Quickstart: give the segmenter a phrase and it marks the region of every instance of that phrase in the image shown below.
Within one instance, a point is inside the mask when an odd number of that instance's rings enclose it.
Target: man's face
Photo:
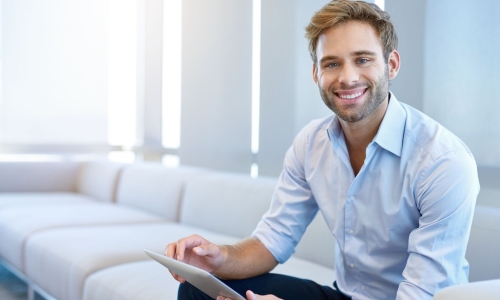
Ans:
[[[384,59],[382,46],[374,28],[367,23],[356,21],[348,21],[347,23],[339,24],[325,31],[319,38],[316,51],[318,60],[313,67],[313,77],[319,88],[321,96],[326,105],[340,118],[347,122],[357,122],[368,117],[388,98],[389,80],[396,76],[399,66],[399,56],[395,50],[390,55],[388,64]],[[397,58],[397,66],[395,61]]]

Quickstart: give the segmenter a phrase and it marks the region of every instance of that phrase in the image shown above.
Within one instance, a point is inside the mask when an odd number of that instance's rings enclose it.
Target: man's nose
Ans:
[[[341,69],[340,72],[338,79],[339,83],[349,85],[358,81],[359,79],[359,74],[356,68],[351,64],[344,64]]]

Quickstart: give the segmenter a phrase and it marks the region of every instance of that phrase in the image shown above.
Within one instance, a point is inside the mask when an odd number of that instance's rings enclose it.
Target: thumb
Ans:
[[[194,247],[192,250],[196,255],[201,256],[215,256],[220,253],[220,248],[216,245],[211,243],[209,244],[205,244]]]
[[[250,300],[258,300],[258,299],[257,295],[252,292],[253,291],[248,290],[246,293],[247,299]]]

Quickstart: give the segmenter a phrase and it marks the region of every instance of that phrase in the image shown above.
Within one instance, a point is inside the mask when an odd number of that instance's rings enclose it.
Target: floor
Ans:
[[[28,300],[28,289],[27,285],[13,274],[7,270],[4,266],[0,264],[0,300]],[[35,300],[43,300],[45,299],[37,294],[35,296]]]

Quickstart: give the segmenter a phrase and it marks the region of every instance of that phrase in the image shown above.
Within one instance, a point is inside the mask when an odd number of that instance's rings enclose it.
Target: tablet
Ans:
[[[237,300],[247,300],[214,276],[206,271],[182,262],[172,259],[160,254],[151,251],[145,248],[144,250],[146,254],[163,265],[171,271],[176,273],[185,279],[191,284],[211,297],[215,299],[220,295]]]

